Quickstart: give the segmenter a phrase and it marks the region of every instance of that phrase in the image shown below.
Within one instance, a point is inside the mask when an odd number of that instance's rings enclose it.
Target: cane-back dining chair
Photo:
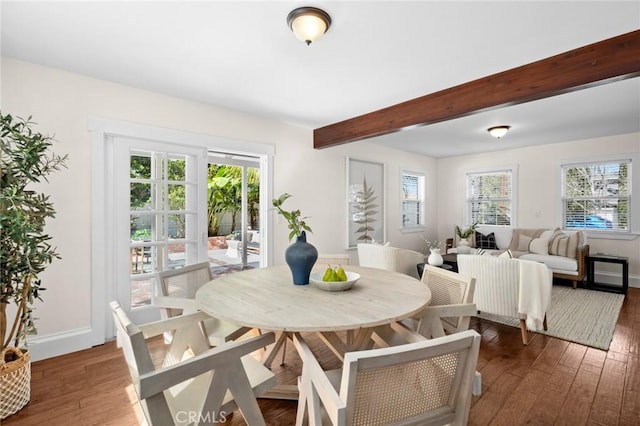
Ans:
[[[431,300],[430,304],[419,318],[416,330],[421,334],[429,338],[441,337],[447,334],[457,333],[469,329],[470,318],[478,313],[474,302],[475,278],[426,264],[421,281],[431,290]]]
[[[426,264],[422,277],[422,282],[427,286],[431,293],[431,301],[428,307],[416,317],[403,320],[402,323],[405,327],[417,332],[428,338],[433,338],[468,330],[471,317],[477,314],[476,306],[473,301],[475,288],[475,279],[471,277]],[[371,338],[381,347],[392,346],[407,343],[405,338],[386,324],[385,326],[377,327]]]
[[[424,262],[424,254],[414,251],[401,248],[375,244],[371,244],[359,243],[357,247],[358,260],[360,266],[377,268],[406,274],[418,278],[416,264]]]
[[[308,419],[310,425],[332,424],[336,426],[381,424],[442,425],[447,424],[466,425],[471,402],[473,382],[479,351],[480,335],[472,329],[436,339],[426,339],[398,346],[346,353],[342,370],[324,371],[300,334],[294,334],[294,342],[303,361],[302,375],[299,379],[299,399],[296,424],[301,425]]]
[[[256,398],[276,385],[274,374],[252,357],[251,353],[274,342],[274,334],[270,333],[240,341],[225,343],[215,348],[210,348],[200,325],[206,314],[199,312],[137,326],[131,322],[118,302],[112,302],[111,306],[119,344],[122,348],[137,396],[147,421],[151,425],[190,425],[197,421],[208,418],[211,423],[224,420],[225,416],[239,408],[248,425],[265,425]],[[165,356],[161,363],[153,364],[158,357],[149,350],[148,340],[169,331],[174,332],[170,350],[165,351]]]

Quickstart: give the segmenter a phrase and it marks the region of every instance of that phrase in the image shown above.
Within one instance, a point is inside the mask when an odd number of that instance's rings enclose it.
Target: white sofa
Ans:
[[[581,231],[561,231],[557,229],[533,229],[511,228],[497,226],[479,225],[476,230],[477,233],[487,236],[493,233],[497,247],[493,249],[484,249],[486,254],[498,255],[509,249],[515,258],[543,263],[552,271],[555,278],[566,279],[571,281],[574,288],[578,287],[577,283],[586,277],[586,257],[589,253],[589,247],[585,233]],[[557,246],[558,239],[554,239],[556,247],[547,246],[545,251],[544,240],[549,238],[549,244],[557,232],[561,232],[568,238],[564,240],[564,244],[570,239],[572,243],[579,242],[574,246],[570,246],[568,255],[554,254],[564,251]],[[447,239],[447,253],[457,253],[456,241],[458,237]],[[471,254],[477,253],[478,249],[475,236],[470,240]]]

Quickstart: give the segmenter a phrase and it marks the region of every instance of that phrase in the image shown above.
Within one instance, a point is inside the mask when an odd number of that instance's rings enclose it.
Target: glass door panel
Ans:
[[[128,179],[122,182],[128,189],[126,206],[128,211],[127,218],[127,280],[118,280],[117,297],[122,305],[128,307],[135,322],[152,320],[158,317],[158,310],[152,307],[158,273],[164,270],[183,267],[206,259],[205,233],[206,219],[205,215],[206,184],[200,184],[206,174],[206,159],[204,149],[194,149],[144,141],[127,140],[127,147],[123,148],[129,170]],[[124,278],[124,270],[117,275]]]

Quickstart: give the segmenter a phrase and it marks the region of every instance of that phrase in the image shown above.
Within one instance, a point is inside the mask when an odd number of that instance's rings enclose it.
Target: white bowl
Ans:
[[[323,281],[322,279],[324,272],[315,273],[310,275],[310,282],[312,283],[321,289],[327,291],[343,291],[348,290],[353,287],[353,286],[360,277],[358,273],[346,271],[347,281],[335,282],[331,282]]]

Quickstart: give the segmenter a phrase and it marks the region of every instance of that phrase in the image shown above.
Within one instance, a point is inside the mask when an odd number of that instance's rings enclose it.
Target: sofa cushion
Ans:
[[[555,255],[544,255],[529,253],[523,254],[518,259],[529,260],[544,263],[548,268],[553,270],[572,271],[577,271],[578,267],[578,263],[576,259],[572,258]]]
[[[554,255],[568,257],[575,259],[577,255],[577,248],[584,244],[583,233],[581,232],[576,232],[570,235],[567,235],[558,228],[556,228],[549,242],[549,254]]]
[[[475,236],[476,247],[482,249],[496,249],[498,248],[495,237],[494,233],[492,232],[486,235],[476,231]]]
[[[528,251],[528,246],[530,241],[535,238],[539,238],[546,229],[525,229],[517,228],[513,230],[511,242],[508,248],[513,251]]]
[[[536,238],[531,240],[529,244],[528,250],[530,253],[544,255],[549,255],[549,238],[539,237],[541,238]]]

